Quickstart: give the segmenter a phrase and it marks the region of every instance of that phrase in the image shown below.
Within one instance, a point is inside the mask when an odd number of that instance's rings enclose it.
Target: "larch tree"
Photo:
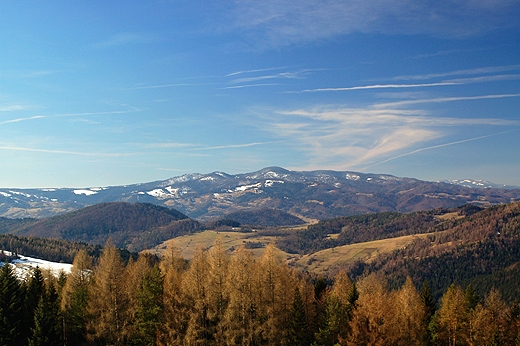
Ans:
[[[287,342],[288,338],[288,331],[287,327],[296,283],[294,275],[284,263],[276,251],[275,245],[269,244],[266,248],[264,253],[260,261],[260,282],[262,302],[260,308],[265,321],[262,325],[262,330],[263,336],[268,344],[283,344]]]
[[[217,345],[224,345],[224,338],[222,326],[222,321],[228,302],[228,298],[225,290],[229,261],[229,256],[225,251],[221,239],[217,239],[208,252],[208,263],[209,269],[208,273],[207,294],[208,308],[209,330]]]
[[[124,285],[124,279],[125,269],[118,250],[112,243],[107,243],[99,259],[99,263],[94,269],[92,283],[89,289],[87,310],[89,314],[88,335],[90,339],[96,343],[107,345],[118,345],[123,344],[125,337],[125,331],[129,324],[128,317],[128,299]]]
[[[405,283],[395,295],[395,303],[396,311],[394,327],[395,345],[422,345],[424,341],[424,336],[427,332],[427,326],[425,323],[425,317],[426,311],[420,295],[417,291],[410,277],[407,277]]]
[[[443,296],[441,300],[441,304],[437,313],[438,329],[439,327],[437,338],[439,342],[443,342],[447,345],[451,346],[455,346],[464,341],[467,340],[468,308],[464,291],[458,286],[452,284]]]
[[[359,295],[353,315],[351,325],[351,333],[345,341],[347,345],[382,345],[391,344],[387,341],[395,337],[391,335],[392,329],[392,319],[395,314],[395,306],[390,303],[389,293],[386,288],[386,284],[374,274],[370,275],[359,280],[357,284]]]
[[[258,263],[254,261],[251,252],[242,247],[240,247],[231,258],[225,288],[228,299],[228,305],[224,315],[222,323],[226,341],[228,345],[242,345],[247,346],[260,344],[261,340],[260,317],[259,313],[260,297],[259,272]]]
[[[207,288],[209,270],[207,253],[204,248],[199,248],[190,262],[189,268],[185,274],[182,285],[183,292],[189,312],[189,320],[184,341],[186,345],[207,345],[212,337],[209,327],[208,310],[208,292]]]
[[[170,244],[167,248],[165,253],[160,263],[161,272],[164,274],[163,289],[164,322],[162,327],[159,332],[158,344],[163,345],[183,345],[189,319],[188,310],[188,306],[184,298],[184,294],[182,289],[183,277],[187,269],[187,263],[181,256],[180,250],[174,244]]]
[[[92,259],[84,249],[78,251],[74,259],[72,268],[70,273],[67,277],[66,281],[61,293],[61,309],[64,320],[64,341],[66,345],[77,345],[84,342],[86,335],[86,311],[88,300],[88,288],[92,274]]]

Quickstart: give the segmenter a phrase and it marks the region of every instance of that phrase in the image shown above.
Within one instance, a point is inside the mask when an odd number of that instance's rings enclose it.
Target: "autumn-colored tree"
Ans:
[[[125,269],[118,251],[113,244],[107,243],[99,259],[99,263],[94,269],[92,283],[89,289],[87,310],[89,314],[88,331],[88,335],[89,339],[98,344],[109,345],[120,345],[124,343],[125,333],[129,323],[128,318],[128,299],[124,285],[124,279]]]
[[[282,261],[282,260],[273,244],[269,244],[266,248],[264,253],[260,261],[260,278],[261,296],[262,300],[260,305],[261,313],[265,322],[261,326],[263,336],[268,344],[283,344],[287,343],[288,337],[288,331],[287,327],[289,323],[291,307],[293,300],[294,288],[296,285],[295,277],[288,267]]]
[[[78,345],[84,342],[86,335],[86,309],[88,301],[88,288],[92,272],[92,259],[85,250],[80,250],[75,256],[70,274],[68,275],[64,286],[61,293],[61,309],[64,321],[64,341],[66,345]]]
[[[204,248],[199,248],[190,262],[189,268],[185,274],[182,284],[182,289],[186,305],[189,310],[189,320],[184,341],[186,345],[207,345],[212,336],[209,329],[208,306],[208,293],[207,286],[209,269],[208,262],[207,253]]]
[[[467,340],[468,314],[468,305],[465,299],[465,292],[458,286],[452,284],[442,298],[440,307],[437,313],[438,329],[436,339],[442,343],[451,346],[455,346]]]
[[[404,285],[394,295],[394,299],[395,313],[392,333],[395,337],[393,345],[423,345],[424,336],[427,332],[427,325],[425,322],[425,306],[410,277],[407,277]]]
[[[470,314],[469,319],[469,338],[468,343],[471,345],[493,345],[497,344],[501,345],[510,344],[514,341],[508,333],[509,323],[509,309],[506,304],[502,299],[500,294],[496,289],[492,289],[485,299],[483,304],[478,304]]]
[[[161,272],[164,273],[163,294],[164,322],[159,332],[158,343],[161,345],[183,345],[189,319],[188,312],[188,307],[184,297],[182,286],[183,282],[183,277],[187,268],[187,263],[181,256],[180,251],[174,244],[170,244],[167,248],[165,254],[160,263]]]
[[[259,267],[252,257],[251,252],[241,246],[234,254],[230,261],[228,275],[225,286],[226,294],[228,297],[228,305],[223,318],[222,327],[224,332],[227,345],[256,345],[261,343],[261,336],[259,307],[260,303]]]
[[[221,323],[228,303],[228,298],[226,295],[225,289],[228,273],[229,256],[224,249],[221,239],[218,238],[208,252],[208,261],[209,269],[208,273],[207,292],[209,328],[210,328],[209,332],[217,345],[223,345],[225,342]]]
[[[352,330],[345,343],[348,345],[383,345],[390,344],[388,340],[394,338],[390,333],[392,326],[392,318],[395,314],[395,305],[390,303],[389,298],[389,294],[383,281],[374,274],[370,274],[369,276],[365,277],[358,281],[357,286],[359,290],[359,298],[356,303],[356,307],[353,314],[351,325]]]

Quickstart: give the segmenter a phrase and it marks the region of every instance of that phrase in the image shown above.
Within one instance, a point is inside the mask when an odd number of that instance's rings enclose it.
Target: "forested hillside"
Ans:
[[[264,209],[238,211],[226,214],[224,219],[235,221],[243,225],[262,227],[263,226],[269,227],[290,226],[301,225],[305,223],[303,220],[286,212],[280,210],[268,208],[262,208]]]
[[[137,203],[115,202],[113,203],[104,203],[95,205],[61,215],[39,220],[34,220],[30,223],[14,223],[7,232],[17,235],[30,235],[45,238],[54,238],[85,242],[97,245],[103,245],[109,238],[117,247],[126,248],[131,251],[137,251],[154,246],[165,240],[201,229],[199,223],[190,219],[183,214],[173,209],[145,203]]]
[[[53,345],[319,345],[514,345],[520,342],[520,308],[517,303],[506,303],[498,291],[493,289],[479,296],[471,286],[451,285],[444,291],[440,300],[435,302],[427,283],[417,288],[409,278],[401,286],[390,289],[385,278],[373,274],[359,277],[354,283],[342,270],[328,281],[292,270],[269,245],[260,260],[254,260],[250,252],[242,247],[231,254],[224,251],[220,241],[207,251],[201,249],[189,263],[179,257],[175,248],[171,248],[159,263],[143,256],[125,265],[114,246],[106,246],[97,264],[82,250],[76,255],[72,272],[66,277],[44,279],[38,268],[25,284],[15,277],[10,266],[4,265],[0,271],[0,345],[39,345],[45,339]]]
[[[281,249],[291,253],[309,253],[328,248],[350,244],[414,234],[426,233],[446,229],[456,224],[462,218],[483,210],[475,205],[466,205],[460,207],[449,209],[442,208],[405,214],[393,212],[377,213],[336,218],[322,221],[310,226],[306,229],[295,233],[291,236],[280,240],[277,244]],[[450,215],[453,217],[438,217],[443,215]],[[337,236],[331,237],[332,233]]]
[[[449,228],[438,230],[429,237],[415,240],[413,244],[388,256],[381,256],[376,260],[370,263],[358,262],[350,271],[354,277],[371,272],[376,272],[388,278],[392,287],[396,287],[403,283],[407,276],[411,276],[416,284],[428,279],[436,298],[440,296],[452,282],[463,286],[471,283],[480,294],[487,292],[494,287],[510,300],[520,300],[520,293],[517,288],[520,287],[520,202],[511,204],[495,206],[456,220]]]

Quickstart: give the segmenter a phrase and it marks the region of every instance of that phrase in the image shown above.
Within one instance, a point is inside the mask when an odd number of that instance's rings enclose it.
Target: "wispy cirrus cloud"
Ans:
[[[133,155],[128,153],[114,153],[92,152],[85,152],[65,150],[53,149],[47,149],[26,147],[6,145],[0,145],[0,150],[12,151],[27,152],[31,152],[51,154],[66,155],[80,156],[95,157],[121,157]]]
[[[458,82],[451,82],[446,82],[431,83],[409,84],[382,84],[366,85],[346,87],[317,88],[313,89],[307,89],[299,91],[293,92],[287,92],[290,93],[312,93],[317,92],[340,91],[367,90],[370,89],[384,89],[407,88],[416,88],[431,87],[448,86],[462,84]]]
[[[520,97],[520,94],[490,94],[488,95],[483,95],[460,97],[446,97],[430,98],[426,98],[410,100],[399,101],[384,103],[375,104],[374,107],[378,108],[397,107],[413,105],[417,104],[436,103],[477,100],[491,99],[512,98]]]
[[[418,153],[426,148],[435,149],[444,145],[429,146],[425,145],[433,140],[439,140],[457,129],[477,126],[486,127],[520,127],[520,120],[513,120],[494,118],[459,118],[434,116],[421,109],[405,109],[398,107],[404,105],[396,103],[362,108],[334,107],[319,107],[291,110],[276,110],[269,119],[269,127],[263,128],[282,138],[297,143],[296,147],[307,155],[313,166],[330,167],[345,169],[354,169],[369,168],[376,163],[405,156],[409,153]],[[452,145],[465,143],[463,140],[449,144]],[[479,98],[458,98],[458,99],[473,100]],[[488,138],[485,136],[472,139],[473,140]],[[413,149],[421,146],[423,149]],[[342,166],[338,166],[339,161]]]
[[[67,113],[62,113],[46,115],[38,115],[26,117],[23,117],[1,121],[0,120],[0,125],[36,120],[52,118],[69,117],[93,116],[102,115],[118,115],[141,111],[137,108],[133,107],[126,110],[113,111],[91,112]]]
[[[503,72],[512,71],[516,71],[520,70],[520,65],[506,65],[504,66],[492,66],[470,69],[459,70],[436,73],[416,75],[405,75],[397,76],[390,79],[392,80],[423,80],[455,76],[471,75],[488,74]]]
[[[390,34],[424,34],[447,37],[459,37],[475,35],[497,29],[518,26],[517,16],[520,10],[518,2],[503,0],[492,1],[480,0],[468,1],[420,2],[409,0],[392,0],[383,2],[374,0],[361,1],[349,0],[303,0],[296,2],[288,0],[273,0],[259,1],[247,0],[238,2],[232,19],[233,29],[251,33],[258,40],[267,45],[279,46],[317,41],[340,35],[346,35],[354,32],[371,33],[375,32]]]

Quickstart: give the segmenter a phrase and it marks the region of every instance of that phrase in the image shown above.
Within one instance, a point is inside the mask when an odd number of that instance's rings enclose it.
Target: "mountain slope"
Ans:
[[[114,202],[94,205],[72,212],[36,221],[28,225],[11,229],[9,233],[26,236],[30,235],[45,238],[57,238],[103,245],[109,238],[117,247],[124,247],[134,250],[139,250],[149,245],[150,237],[159,242],[168,239],[177,234],[183,234],[198,229],[198,223],[191,220],[183,214],[175,210],[151,204],[141,203]]]
[[[402,284],[408,275],[418,284],[428,279],[433,292],[439,297],[452,282],[464,286],[471,284],[481,295],[493,287],[498,288],[504,296],[511,300],[520,298],[520,292],[518,288],[520,284],[520,203],[516,202],[486,209],[460,219],[441,232],[431,234],[427,237],[418,238],[406,247],[389,255],[382,256],[369,263],[361,261],[349,269],[351,276],[355,277],[372,272],[380,273],[389,279],[391,286],[396,287]]]
[[[276,167],[269,167],[256,172],[232,175],[220,172],[205,174],[189,174],[167,180],[134,185],[81,189],[0,189],[0,217],[48,217],[87,206],[107,202],[133,202],[149,203],[177,209],[190,217],[203,220],[222,217],[229,211],[252,210],[266,208],[278,209],[302,218],[322,220],[335,217],[388,211],[409,212],[443,207],[449,208],[471,203],[488,206],[494,204],[520,200],[520,189],[474,188],[446,183],[422,181],[410,178],[401,178],[389,175],[330,171],[313,171],[307,172],[291,171]]]

